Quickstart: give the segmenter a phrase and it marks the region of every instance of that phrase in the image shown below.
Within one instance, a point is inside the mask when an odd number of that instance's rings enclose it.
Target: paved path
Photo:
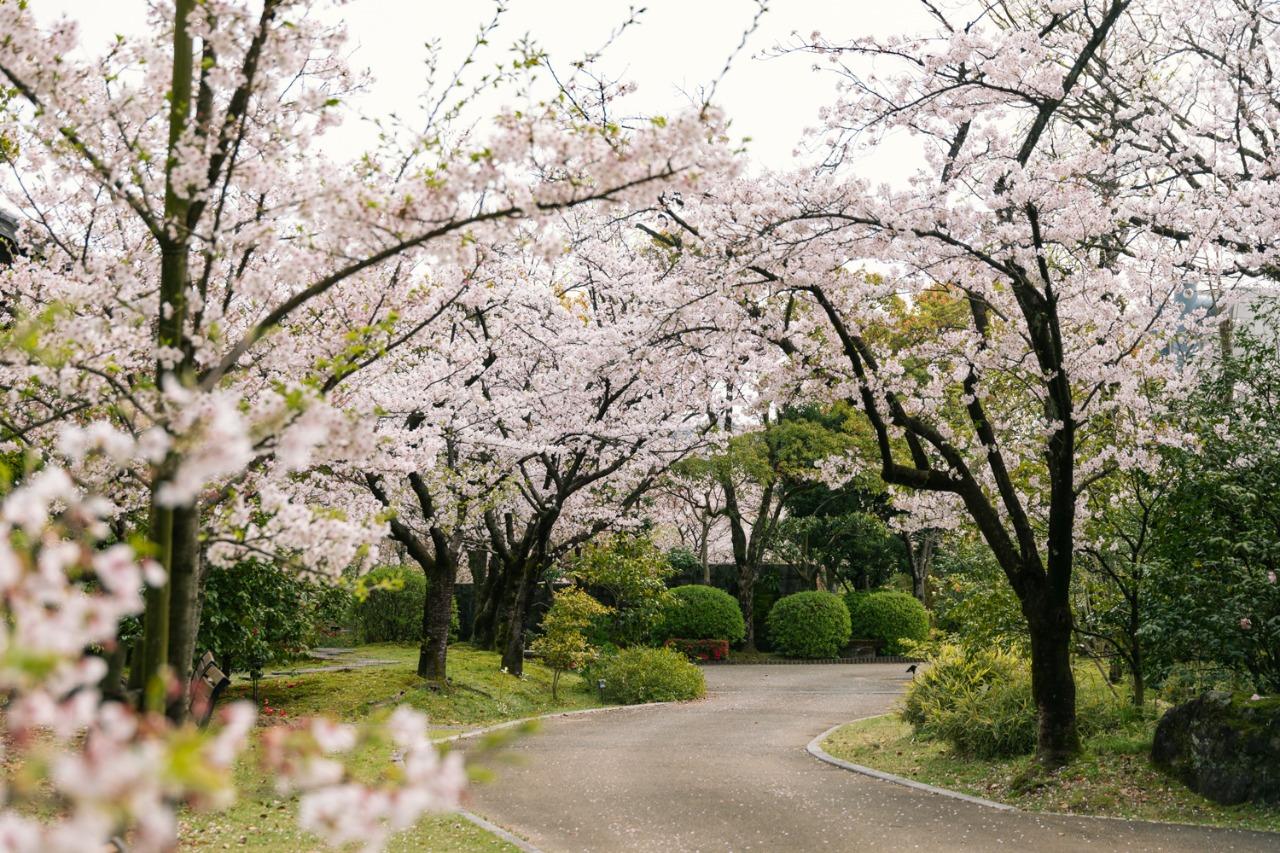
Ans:
[[[1280,835],[1193,828],[1102,819],[1054,817],[999,811],[905,788],[820,763],[804,751],[809,739],[838,723],[888,710],[903,687],[903,666],[894,664],[842,666],[756,666],[706,667],[709,697],[701,702],[554,719],[513,746],[514,764],[499,766],[497,780],[476,789],[472,811],[525,837],[547,853],[575,851],[933,851],[1167,851],[1171,853],[1280,852]]]

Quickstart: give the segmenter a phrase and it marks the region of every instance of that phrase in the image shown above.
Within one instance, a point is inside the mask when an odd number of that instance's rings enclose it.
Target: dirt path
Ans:
[[[993,810],[875,780],[819,762],[804,751],[811,738],[835,724],[890,709],[906,677],[900,664],[843,666],[743,666],[706,668],[709,696],[702,702],[555,719],[513,746],[514,764],[498,767],[498,780],[477,788],[472,811],[527,838],[545,853],[572,851],[1030,851],[1052,853],[1083,850],[1218,853],[1225,851],[1280,852],[1280,835],[1182,827],[1116,820],[1056,817]]]

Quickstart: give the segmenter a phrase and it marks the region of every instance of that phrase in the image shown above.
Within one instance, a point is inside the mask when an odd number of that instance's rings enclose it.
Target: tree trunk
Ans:
[[[455,554],[438,552],[433,569],[428,572],[427,594],[424,603],[421,644],[417,670],[418,675],[431,681],[443,684],[446,678],[446,666],[453,598],[456,579],[457,562]]]
[[[503,668],[511,675],[522,676],[524,657],[524,629],[527,613],[531,600],[536,574],[536,562],[531,561],[521,568],[515,596],[508,614],[502,662]]]
[[[499,591],[503,586],[502,582],[504,573],[501,563],[490,558],[483,584],[476,588],[475,614],[473,620],[471,641],[477,648],[486,649],[494,648],[496,633],[496,621],[498,610]]]
[[[1129,647],[1129,659],[1132,681],[1132,699],[1134,708],[1143,709],[1145,702],[1145,681],[1143,673],[1143,660],[1142,645],[1139,633],[1141,623],[1139,617],[1139,607],[1138,602],[1140,593],[1136,587],[1134,593],[1130,600]]]
[[[929,577],[931,570],[932,560],[940,535],[937,529],[930,528],[904,535],[904,540],[907,547],[912,578],[913,595],[926,607],[930,606]]]
[[[126,646],[117,636],[116,642],[104,656],[108,666],[107,672],[100,683],[100,689],[104,698],[117,701],[123,701],[125,697],[124,671],[128,650]]]
[[[168,663],[171,578],[167,580],[159,586],[148,586],[145,592],[145,609],[143,619],[143,635],[135,665],[138,669],[136,680],[141,689],[139,706],[145,710],[159,710],[163,707],[164,679]],[[156,558],[167,571],[171,571],[171,544],[173,524],[173,511],[157,504],[153,485],[149,529],[149,536],[156,549]]]
[[[1064,597],[1060,600],[1045,590],[1024,600],[1023,607],[1030,631],[1032,691],[1038,714],[1037,761],[1048,767],[1057,767],[1068,763],[1080,750],[1075,703],[1076,693],[1070,653],[1072,622],[1069,604]]]
[[[757,572],[756,567],[746,565],[739,567],[738,576],[738,601],[744,617],[746,632],[744,640],[744,650],[751,651],[756,651],[754,620],[754,584]]]
[[[198,602],[202,578],[200,562],[201,551],[199,542],[200,514],[198,505],[173,509],[169,605],[168,661],[177,682],[178,694],[169,707],[169,716],[180,722],[186,715],[195,644],[198,631]]]
[[[189,248],[186,231],[190,202],[174,183],[173,166],[179,159],[178,147],[186,128],[190,112],[193,75],[193,41],[187,26],[196,0],[177,0],[174,8],[173,55],[168,121],[168,161],[166,165],[164,211],[165,235],[158,240],[161,252],[159,291],[160,314],[157,322],[155,379],[157,388],[163,388],[173,372],[181,380],[183,371],[192,365],[185,335],[187,300]],[[151,492],[150,539],[156,547],[156,558],[169,575],[163,586],[148,587],[145,598],[142,706],[157,710],[164,706],[166,668],[169,664],[171,591],[176,577],[191,568],[175,558],[175,510],[158,504],[156,494],[176,469],[179,461],[173,452],[154,473]],[[182,364],[175,371],[158,355],[165,349],[177,349],[183,353]],[[185,550],[184,533],[178,532],[178,550]]]
[[[712,582],[710,569],[708,559],[710,524],[708,520],[704,519],[701,524],[701,534],[699,550],[699,560],[701,565],[702,571],[703,584],[710,586]]]

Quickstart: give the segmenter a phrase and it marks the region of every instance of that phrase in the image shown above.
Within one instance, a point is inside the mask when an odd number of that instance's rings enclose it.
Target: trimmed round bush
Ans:
[[[363,643],[391,642],[418,643],[422,638],[423,613],[427,587],[426,578],[421,571],[405,566],[382,566],[374,569],[360,579],[368,594],[362,601],[358,598],[353,608],[354,631],[357,641]],[[450,631],[451,637],[456,636],[459,626],[456,599],[452,605]]]
[[[860,639],[874,639],[880,643],[882,653],[889,655],[901,655],[908,651],[904,640],[922,641],[928,638],[929,626],[928,613],[922,604],[911,594],[893,590],[880,590],[871,592],[855,591],[846,594],[845,601],[851,620],[853,635]]]
[[[602,660],[591,674],[605,680],[604,695],[608,700],[622,704],[635,704],[649,702],[690,700],[702,697],[705,693],[705,683],[702,671],[678,651],[668,648],[630,647]]]
[[[839,595],[823,591],[807,591],[789,595],[778,600],[770,610],[767,620],[769,636],[775,649],[786,656],[805,658],[835,658],[851,637],[851,624],[848,610]]]
[[[664,634],[669,639],[675,638],[694,640],[726,640],[731,643],[740,642],[745,636],[745,623],[737,601],[725,591],[707,585],[686,585],[673,588],[664,615]]]

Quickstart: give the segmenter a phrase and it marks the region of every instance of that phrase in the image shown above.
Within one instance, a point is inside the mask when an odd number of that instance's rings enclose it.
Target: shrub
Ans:
[[[427,586],[424,574],[415,568],[404,566],[384,566],[376,568],[360,579],[356,602],[353,608],[354,629],[357,641],[362,643],[393,642],[417,643],[421,641],[423,612]],[[450,631],[452,640],[460,629],[456,600],[452,604]]]
[[[664,634],[668,638],[725,640],[731,643],[740,642],[745,636],[745,623],[738,603],[732,596],[720,589],[704,585],[687,585],[674,588],[664,614]]]
[[[691,660],[710,661],[719,661],[727,658],[729,651],[729,641],[719,639],[693,639],[673,638],[667,640],[665,645],[682,653]]]
[[[705,682],[701,670],[677,651],[667,648],[632,647],[603,659],[592,673],[605,680],[605,695],[607,699],[623,704],[696,699],[705,694]]]
[[[1032,697],[1029,665],[1022,655],[998,649],[973,650],[953,645],[940,646],[927,668],[920,672],[907,691],[901,716],[923,737],[943,741],[959,754],[985,759],[1015,756],[1035,751],[1038,714]],[[1077,675],[1077,720],[1082,737],[1120,723],[1131,710],[1108,690],[1098,677]]]
[[[1247,675],[1243,675],[1219,664],[1196,661],[1173,664],[1160,683],[1160,698],[1174,705],[1183,703],[1196,698],[1208,691],[1220,691],[1232,693],[1252,692],[1252,683]]]
[[[821,591],[807,591],[786,596],[777,601],[769,612],[767,621],[770,638],[776,650],[785,655],[806,658],[834,658],[851,638],[851,624],[848,610],[841,598],[833,593]]]
[[[919,733],[925,735],[935,734],[927,727],[935,720],[954,711],[955,705],[967,695],[983,693],[991,684],[1012,680],[1026,663],[1016,654],[997,649],[990,649],[971,652],[957,645],[942,645],[929,658],[928,665],[920,669],[905,693],[902,717]]]
[[[908,650],[903,640],[922,641],[928,637],[929,621],[928,613],[920,602],[908,593],[892,590],[882,590],[871,592],[852,591],[846,595],[845,602],[849,612],[854,637],[878,640],[883,654],[894,655],[905,654]]]
[[[350,591],[342,587],[309,582],[275,565],[255,560],[248,560],[229,567],[211,569],[206,580],[201,623],[197,640],[197,653],[211,650],[223,671],[232,673],[279,662],[294,656],[324,638],[324,633],[332,622],[343,620],[350,605]]]
[[[565,575],[578,581],[603,603],[612,607],[612,612],[606,622],[608,642],[618,646],[626,646],[650,642],[660,625],[669,595],[665,580],[674,572],[666,555],[646,537],[619,534],[587,545],[561,569]]]
[[[558,700],[558,682],[563,671],[582,668],[598,656],[599,650],[589,642],[584,632],[593,626],[598,619],[608,614],[610,610],[581,589],[571,588],[556,593],[552,604],[542,622],[542,635],[533,641],[530,650],[539,655],[545,663],[553,669],[552,698]]]

